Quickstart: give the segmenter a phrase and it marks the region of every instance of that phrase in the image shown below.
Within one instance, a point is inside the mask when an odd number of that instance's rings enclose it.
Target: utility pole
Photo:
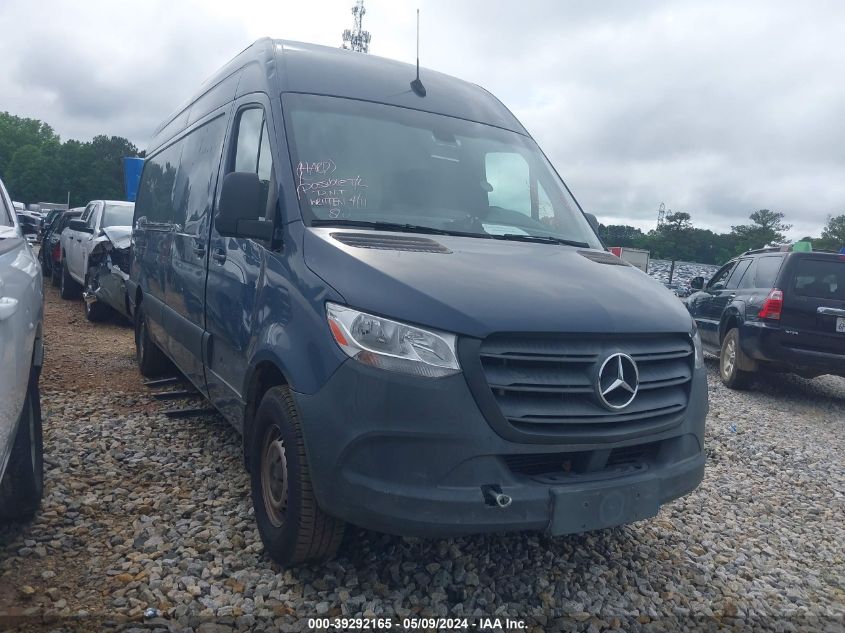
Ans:
[[[367,31],[363,30],[362,23],[363,16],[366,12],[363,0],[356,0],[356,4],[352,8],[352,13],[354,17],[354,25],[353,29],[345,29],[342,37],[343,41],[342,48],[358,52],[369,53],[369,44],[371,40],[371,34]]]

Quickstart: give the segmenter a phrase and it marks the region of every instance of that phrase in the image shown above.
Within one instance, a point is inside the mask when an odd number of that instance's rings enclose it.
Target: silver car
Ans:
[[[18,520],[32,517],[40,505],[43,489],[43,467],[41,413],[38,383],[43,356],[42,337],[43,300],[41,268],[15,219],[13,207],[5,188],[0,180],[0,518]]]

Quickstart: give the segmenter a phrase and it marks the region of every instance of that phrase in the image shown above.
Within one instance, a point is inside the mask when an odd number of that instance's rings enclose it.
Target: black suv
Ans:
[[[748,386],[753,373],[761,369],[792,372],[810,378],[825,374],[845,375],[845,253],[784,251],[777,247],[747,252],[727,263],[705,285],[703,277],[695,277],[690,284],[695,291],[685,302],[697,324],[705,350],[720,354],[720,379],[730,388],[740,389]]]

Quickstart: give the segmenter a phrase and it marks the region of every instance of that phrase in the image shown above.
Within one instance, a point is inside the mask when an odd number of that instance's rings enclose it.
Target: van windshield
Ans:
[[[482,237],[498,236],[507,239],[554,238],[601,249],[600,243],[570,194],[532,139],[512,131],[460,119],[405,108],[341,98],[287,93],[283,98],[297,192],[303,216],[307,224],[389,223]]]

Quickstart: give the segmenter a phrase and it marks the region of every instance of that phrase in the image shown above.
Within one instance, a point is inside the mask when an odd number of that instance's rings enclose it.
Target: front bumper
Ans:
[[[612,444],[527,444],[511,442],[497,435],[479,410],[462,374],[430,381],[377,370],[351,360],[342,365],[320,391],[312,395],[296,393],[315,492],[321,507],[328,513],[365,528],[407,536],[449,536],[485,532],[537,530],[560,534],[610,527],[655,515],[660,505],[689,492],[701,482],[704,470],[703,435],[708,402],[705,370],[694,372],[689,404],[680,423],[668,431]],[[515,461],[560,455],[561,460],[587,463],[642,444],[649,445],[648,459],[639,464],[582,473],[561,471],[551,478],[513,467]],[[483,490],[486,486],[509,496],[513,501],[505,508],[490,503]]]

